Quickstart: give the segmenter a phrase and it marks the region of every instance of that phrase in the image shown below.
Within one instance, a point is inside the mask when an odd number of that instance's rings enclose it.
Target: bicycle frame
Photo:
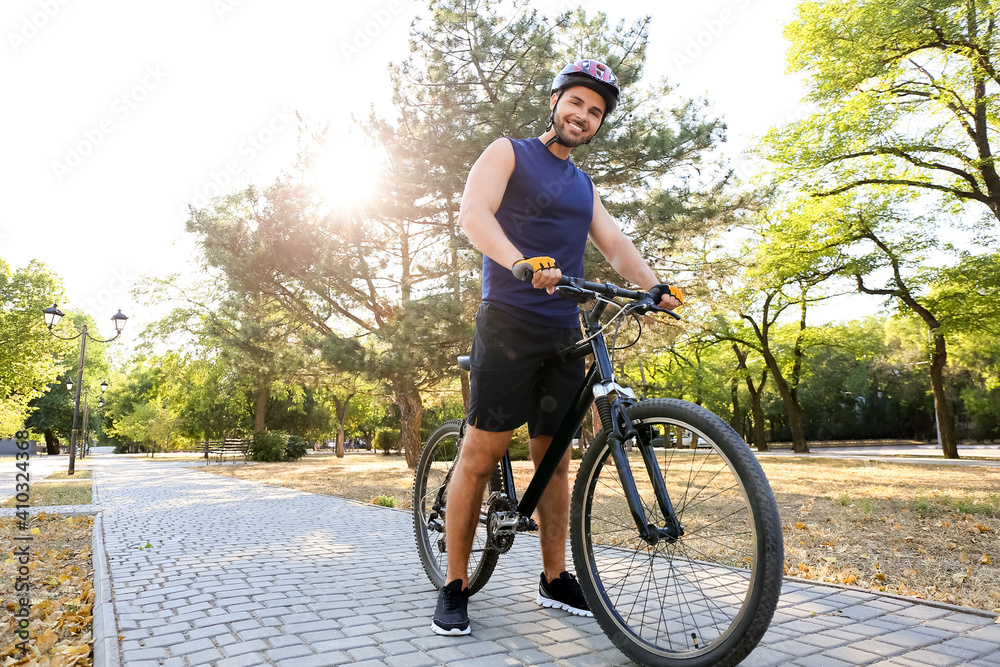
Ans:
[[[638,534],[651,545],[662,539],[675,540],[684,533],[674,511],[648,433],[636,433],[624,411],[627,406],[636,402],[632,392],[616,383],[607,345],[601,333],[600,319],[609,302],[599,301],[593,309],[584,314],[584,341],[563,352],[568,359],[593,355],[593,361],[567,412],[519,502],[517,498],[509,454],[505,453],[501,463],[501,471],[504,487],[511,505],[516,505],[519,517],[531,517],[541,497],[597,396],[607,398],[609,409],[602,409],[602,424],[611,440],[612,454]],[[634,481],[623,443],[633,437],[637,438],[640,453],[661,511],[666,520],[663,527],[649,524]],[[571,284],[577,290],[614,287],[574,280]],[[620,290],[624,295],[633,297],[639,293]]]

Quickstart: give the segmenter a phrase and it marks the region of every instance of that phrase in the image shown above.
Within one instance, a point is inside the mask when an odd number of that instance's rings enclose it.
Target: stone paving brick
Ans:
[[[797,660],[789,664],[795,667],[856,667],[854,663],[848,662],[824,655],[815,655]]]
[[[845,661],[850,664],[861,665],[869,664],[881,658],[879,655],[863,651],[851,646],[842,646],[824,652],[824,656]]]
[[[217,667],[256,667],[268,664],[265,657],[250,653],[230,658],[224,658],[216,663]]]
[[[167,653],[165,647],[155,647],[151,648],[146,648],[131,650],[122,650],[127,662],[147,660],[162,660],[167,658]]]
[[[919,648],[930,644],[939,642],[941,638],[931,634],[927,628],[919,628],[911,630],[899,630],[882,635],[878,638],[884,642],[908,648]]]
[[[966,634],[966,636],[975,639],[994,643],[1000,645],[1000,624],[995,624],[994,624],[974,630]]]
[[[264,653],[270,660],[275,662],[289,660],[289,661],[306,656],[312,655],[312,651],[307,647],[303,645],[292,645],[268,650]]]
[[[267,650],[271,647],[262,639],[253,639],[222,647],[222,652],[228,657],[232,657],[249,653],[259,653]]]
[[[368,624],[348,627],[343,627],[340,631],[346,636],[358,636],[375,635],[383,631],[377,624],[372,623]]]
[[[214,647],[203,651],[191,654],[186,656],[188,663],[191,667],[197,667],[203,665],[215,665],[224,656],[219,650]]]
[[[172,633],[153,636],[146,639],[141,644],[146,648],[170,646],[183,643],[186,641],[184,635],[181,633]]]
[[[318,652],[337,651],[343,651],[366,646],[374,646],[378,643],[373,637],[349,637],[345,638],[315,643],[312,645]]]

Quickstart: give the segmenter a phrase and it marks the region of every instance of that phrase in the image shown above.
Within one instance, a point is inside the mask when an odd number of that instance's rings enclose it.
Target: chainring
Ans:
[[[506,494],[499,492],[494,492],[487,501],[487,519],[486,524],[488,537],[487,544],[487,548],[501,554],[507,553],[513,544],[515,534],[497,535],[495,529],[494,520],[498,512],[507,512],[514,509],[511,504]]]

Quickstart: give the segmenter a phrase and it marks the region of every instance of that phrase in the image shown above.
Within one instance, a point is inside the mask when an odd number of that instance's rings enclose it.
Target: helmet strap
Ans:
[[[560,90],[555,102],[552,107],[548,124],[546,131],[551,129],[554,133],[553,137],[552,137],[543,145],[547,148],[555,143],[571,148],[572,148],[560,135],[555,125],[555,111],[566,89]]]

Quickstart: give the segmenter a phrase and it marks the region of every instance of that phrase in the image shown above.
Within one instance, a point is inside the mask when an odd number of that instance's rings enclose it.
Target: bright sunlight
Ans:
[[[380,151],[363,143],[360,139],[352,136],[345,136],[338,139],[334,137],[323,149],[316,160],[315,173],[317,187],[329,205],[335,208],[343,208],[361,204],[374,193],[383,171]]]

